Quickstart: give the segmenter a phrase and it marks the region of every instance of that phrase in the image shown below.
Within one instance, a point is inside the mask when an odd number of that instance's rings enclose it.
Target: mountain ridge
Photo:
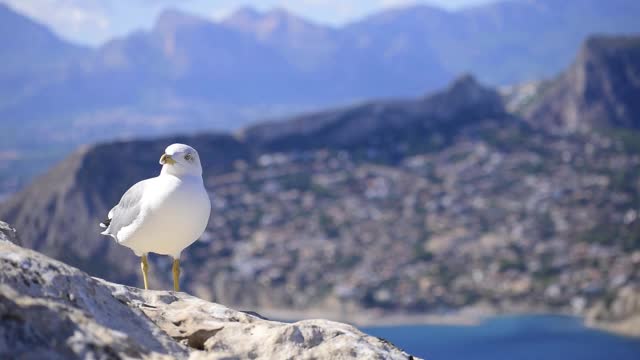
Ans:
[[[530,21],[548,22],[547,26],[559,27],[556,17],[569,16],[568,5],[553,5],[546,0],[533,2],[504,2],[453,12],[442,11],[424,5],[395,9],[366,17],[340,28],[333,28],[316,24],[283,10],[267,12],[253,11],[245,22],[247,26],[234,25],[234,14],[216,23],[175,9],[163,12],[156,21],[156,28],[172,14],[192,25],[225,28],[245,35],[244,40],[231,33],[218,37],[209,31],[212,40],[233,48],[228,42],[244,41],[246,47],[255,48],[249,52],[223,51],[209,46],[207,58],[214,61],[218,58],[229,57],[240,64],[234,67],[223,66],[218,70],[211,66],[202,68],[196,76],[185,79],[194,90],[186,94],[179,83],[166,79],[157,83],[147,82],[146,87],[165,88],[183,100],[210,93],[216,96],[204,98],[210,101],[242,101],[252,104],[262,96],[268,104],[284,102],[326,104],[372,97],[407,96],[441,87],[456,73],[472,72],[483,81],[495,84],[506,82],[491,80],[487,73],[511,69],[510,61],[517,64],[532,63],[532,58],[544,59],[560,56],[552,54],[539,55],[530,51],[515,52],[526,43],[533,49],[539,49],[539,45],[522,38],[517,41],[509,40],[496,46],[484,38],[477,38],[477,29],[482,28],[490,33],[507,31],[509,27],[529,27],[529,37],[533,36],[535,26],[512,20],[502,23],[500,19],[510,19],[511,13],[526,14]],[[165,68],[161,64],[154,65],[150,60],[156,52],[142,52],[140,56],[145,60],[134,67],[144,75],[159,65],[153,76],[166,73],[177,74],[183,66]],[[613,18],[618,11],[624,19],[635,12],[640,13],[640,8],[627,0],[617,0],[607,12]],[[251,96],[251,88],[243,87],[246,98],[237,97],[233,90],[234,82],[261,84],[258,98]],[[536,75],[527,75],[526,79],[553,74],[568,61],[573,51],[564,50],[564,60]],[[615,20],[592,21],[594,27],[591,31],[575,30],[583,36],[590,32],[614,29]],[[194,82],[196,78],[211,79],[229,90],[227,96],[213,88],[203,87]],[[121,91],[127,88],[124,84],[149,81],[145,77],[124,79],[119,85],[117,76],[111,75],[115,83],[107,85]],[[572,5],[583,4],[590,17],[599,6],[591,0],[573,0]],[[279,26],[283,31],[257,31],[263,22],[277,24],[300,24],[293,26]],[[255,76],[265,72],[264,68],[268,68],[290,84],[280,87],[276,78]],[[118,42],[132,42],[126,48],[138,44],[143,32],[137,32],[132,36],[119,37]],[[461,46],[461,37],[486,49],[473,50]],[[242,63],[244,57],[257,58],[266,57],[264,64]],[[129,93],[129,98],[144,98],[148,96],[141,88]],[[251,76],[243,77],[241,73],[249,67],[263,67]],[[91,79],[70,78],[70,86],[80,86]],[[572,41],[558,40],[553,41],[565,47],[569,41],[576,48],[580,39],[574,36]],[[538,9],[558,7],[564,12],[553,15]],[[632,29],[627,20],[620,20],[620,32]],[[108,43],[96,49],[98,57],[109,56],[101,52],[110,47]],[[513,48],[504,56],[494,56],[500,48]],[[183,48],[182,61],[188,63],[191,55]],[[527,56],[528,62],[510,60],[515,56]],[[171,26],[173,32],[187,23],[177,22]],[[45,91],[50,95],[60,92],[60,87]],[[307,89],[305,96],[295,89],[302,86]],[[137,57],[129,53],[122,53],[119,58]],[[93,81],[108,81],[109,76],[101,76]],[[196,41],[199,47],[207,47],[201,38]],[[496,59],[500,59],[504,66],[495,67]],[[419,44],[419,52],[407,44]],[[127,105],[126,100],[117,100],[116,104]],[[226,78],[221,75],[230,72],[234,76]],[[177,43],[163,47],[175,49]],[[87,102],[87,110],[96,107]],[[192,33],[193,40],[202,35]],[[576,21],[563,21],[573,26]],[[184,38],[180,42],[195,41]],[[388,19],[381,24],[379,18]],[[513,73],[523,74],[522,69]],[[479,54],[488,58],[476,58]]]
[[[481,119],[487,117],[504,117],[506,113],[499,95],[494,91],[482,86],[470,75],[463,75],[442,91],[411,100],[381,100],[350,107],[333,109],[324,112],[298,116],[283,122],[268,122],[250,127],[241,131],[240,136],[250,142],[256,142],[268,147],[270,143],[281,141],[285,138],[295,141],[303,148],[308,145],[323,146],[344,146],[357,144],[363,140],[376,142],[375,136],[379,129],[407,128],[415,126],[438,127],[441,120],[461,119],[467,111],[466,107],[473,109],[472,118]],[[411,112],[419,114],[423,118],[412,118]],[[424,119],[428,119],[430,123],[420,123]],[[316,121],[320,117],[329,121]],[[336,116],[332,114],[345,114]]]

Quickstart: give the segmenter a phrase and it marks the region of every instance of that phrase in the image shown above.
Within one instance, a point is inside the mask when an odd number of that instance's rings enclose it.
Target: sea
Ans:
[[[517,316],[503,316],[490,318],[474,326],[431,325],[368,327],[361,329],[366,333],[386,339],[410,354],[429,360],[554,360],[640,360],[640,339],[621,336],[599,330],[586,327],[580,318],[554,315],[519,315]]]

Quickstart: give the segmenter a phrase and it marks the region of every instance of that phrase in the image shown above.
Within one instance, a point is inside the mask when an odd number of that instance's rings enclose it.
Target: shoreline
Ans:
[[[475,326],[490,318],[502,316],[552,315],[573,317],[579,319],[585,327],[598,330],[617,335],[636,339],[640,338],[640,315],[616,322],[596,321],[588,318],[586,314],[578,315],[566,312],[549,310],[550,309],[520,307],[506,310],[484,305],[477,305],[439,314],[429,313],[420,314],[402,313],[388,313],[372,310],[362,310],[349,313],[329,310],[309,310],[271,309],[267,308],[254,310],[258,313],[270,319],[286,322],[293,322],[305,319],[321,318],[350,324],[358,328],[371,327],[382,327],[428,325]]]
[[[348,323],[358,327],[378,327],[424,325],[457,325],[474,326],[489,318],[504,315],[567,315],[566,313],[549,311],[548,309],[520,308],[506,311],[485,305],[476,305],[439,313],[418,313],[396,312],[387,312],[376,310],[365,310],[359,309],[348,313],[339,311],[322,309],[301,310],[262,308],[254,310],[262,315],[275,320],[289,322],[312,318],[319,318]]]
[[[617,335],[636,339],[640,339],[640,314],[621,320],[615,321],[595,321],[584,317],[584,323],[587,327],[600,330]]]

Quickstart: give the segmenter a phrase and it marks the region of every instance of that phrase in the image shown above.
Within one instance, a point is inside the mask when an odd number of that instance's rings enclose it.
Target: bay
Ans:
[[[411,354],[430,360],[465,360],[472,359],[511,360],[515,359],[524,360],[565,360],[569,359],[582,360],[640,360],[640,339],[621,336],[590,328],[585,327],[581,319],[567,316],[549,315],[519,315],[494,317],[473,326],[427,325],[368,327],[361,329],[367,333],[386,339]]]

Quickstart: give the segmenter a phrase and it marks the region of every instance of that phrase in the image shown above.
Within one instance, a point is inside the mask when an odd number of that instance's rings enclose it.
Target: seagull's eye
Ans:
[[[193,157],[191,154],[186,154],[184,157],[185,160],[190,161],[194,158]]]

